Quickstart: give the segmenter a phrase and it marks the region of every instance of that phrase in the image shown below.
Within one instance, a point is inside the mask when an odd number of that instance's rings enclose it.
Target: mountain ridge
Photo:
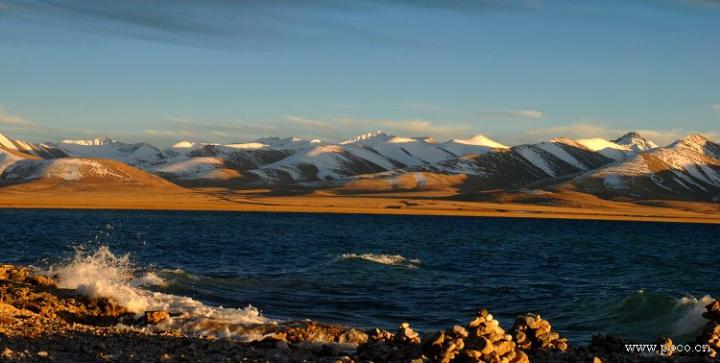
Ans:
[[[720,145],[699,134],[691,134],[663,147],[633,131],[612,140],[601,138],[574,139],[558,137],[532,144],[506,146],[478,133],[468,138],[437,142],[429,137],[403,137],[376,130],[338,143],[325,142],[318,139],[283,138],[268,136],[250,141],[230,144],[200,143],[184,140],[162,150],[146,143],[125,143],[106,137],[83,140],[63,140],[57,143],[34,144],[0,134],[1,165],[32,157],[42,159],[108,159],[126,164],[181,186],[199,187],[208,186],[236,189],[261,188],[335,188],[350,184],[364,190],[394,190],[399,185],[411,186],[404,189],[456,188],[462,193],[542,187],[550,191],[572,190],[609,198],[660,198],[720,201]]]

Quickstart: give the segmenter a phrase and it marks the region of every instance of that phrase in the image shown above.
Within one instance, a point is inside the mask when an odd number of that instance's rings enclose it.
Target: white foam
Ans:
[[[696,333],[701,330],[708,321],[701,315],[706,311],[705,307],[716,300],[708,295],[706,295],[699,299],[689,296],[678,299],[677,304],[678,307],[686,307],[687,311],[676,321],[673,324],[672,329],[674,335],[684,335]]]
[[[351,253],[346,253],[341,255],[341,259],[359,259],[384,265],[401,266],[413,268],[417,268],[421,261],[418,259],[408,259],[400,255],[381,254],[365,253],[361,254]]]
[[[261,338],[258,336],[248,335],[246,327],[257,324],[268,324],[273,322],[262,316],[256,308],[250,305],[240,309],[208,306],[192,298],[156,292],[141,288],[140,286],[161,286],[166,283],[162,278],[151,272],[135,277],[135,269],[130,261],[129,255],[115,256],[108,247],[103,246],[91,254],[78,250],[70,263],[51,267],[48,273],[56,277],[58,287],[71,289],[75,289],[80,293],[92,298],[99,297],[111,298],[130,311],[139,315],[146,311],[157,310],[166,310],[174,316],[155,327],[164,330],[178,330],[184,333],[194,335],[214,335],[224,337],[237,337],[243,340],[251,340]]]

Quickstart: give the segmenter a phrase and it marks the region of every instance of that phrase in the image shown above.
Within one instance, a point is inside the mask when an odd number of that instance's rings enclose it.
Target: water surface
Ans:
[[[104,245],[116,256],[128,254],[138,274],[152,272],[166,282],[146,289],[191,297],[208,305],[238,308],[254,305],[267,318],[285,320],[308,318],[363,327],[393,327],[405,320],[421,330],[429,331],[468,321],[478,307],[487,307],[508,329],[517,313],[538,312],[551,321],[555,329],[575,342],[588,342],[592,334],[609,333],[645,342],[658,336],[691,336],[703,322],[699,314],[710,296],[720,296],[720,287],[717,283],[720,229],[719,225],[426,216],[331,215],[321,214],[94,211],[0,210],[0,260],[13,263],[30,264],[44,268],[66,264],[82,249],[88,254]]]

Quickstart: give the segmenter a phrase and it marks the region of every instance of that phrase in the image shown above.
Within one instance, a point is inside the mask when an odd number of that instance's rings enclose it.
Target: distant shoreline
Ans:
[[[55,191],[4,191],[0,195],[0,209],[122,210],[175,211],[299,213],[450,216],[549,219],[625,221],[720,224],[720,212],[702,212],[703,203],[685,203],[684,209],[693,208],[697,211],[674,208],[647,206],[630,203],[608,202],[601,206],[583,206],[579,208],[530,204],[466,201],[418,195],[369,195],[347,196],[330,195],[324,196],[262,196],[239,193],[211,193],[199,191],[180,193],[102,192],[81,192],[59,193]]]

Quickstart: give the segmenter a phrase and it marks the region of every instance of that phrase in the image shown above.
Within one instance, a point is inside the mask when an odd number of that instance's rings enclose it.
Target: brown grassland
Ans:
[[[276,193],[269,190],[251,190],[237,191],[207,188],[197,189],[184,189],[167,182],[166,187],[140,188],[94,188],[87,190],[68,190],[55,186],[46,189],[41,185],[20,185],[0,188],[0,208],[96,209],[123,210],[171,210],[194,211],[343,213],[381,214],[386,215],[434,215],[494,217],[545,218],[710,223],[720,223],[720,205],[713,203],[662,201],[626,202],[604,200],[588,194],[570,192],[552,193],[531,199],[500,192],[488,197],[459,197],[453,189],[428,191],[368,193],[347,195],[334,190],[313,191],[304,194]]]

